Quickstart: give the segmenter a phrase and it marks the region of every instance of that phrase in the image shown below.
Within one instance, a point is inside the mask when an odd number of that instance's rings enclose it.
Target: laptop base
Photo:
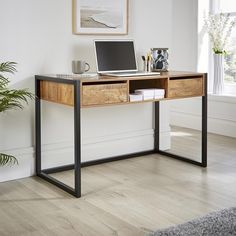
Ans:
[[[147,72],[141,71],[138,71],[134,72],[124,72],[108,73],[101,73],[101,75],[111,76],[116,77],[128,77],[143,76],[147,76],[160,75],[160,72]]]

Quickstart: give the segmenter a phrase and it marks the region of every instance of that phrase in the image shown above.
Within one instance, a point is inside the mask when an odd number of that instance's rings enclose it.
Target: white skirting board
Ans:
[[[154,134],[153,128],[148,130],[144,130],[120,134],[118,135],[111,135],[98,138],[88,139],[83,141],[82,150],[82,162],[94,160],[108,157],[117,156],[129,153],[135,152],[139,152],[153,149],[154,141],[153,133]],[[0,182],[6,181],[33,176],[35,173],[35,156],[34,147],[27,148],[14,150],[8,150],[8,153],[17,156],[20,165],[1,167],[0,176]],[[42,145],[42,164],[43,168],[50,168],[56,166],[64,165],[73,163],[73,141],[66,142],[53,144]],[[170,146],[170,134],[169,130],[161,132],[161,140],[160,145],[162,149],[168,149]]]
[[[209,97],[208,102],[208,132],[231,137],[236,137],[236,110],[235,101],[231,99],[226,100],[219,97],[213,98],[215,97]],[[190,100],[181,100],[172,102],[170,110],[170,124],[173,125],[192,129],[201,130],[201,99],[197,98],[194,98]]]
[[[226,120],[215,118],[208,117],[208,132],[211,133],[227,136],[236,138],[236,122],[228,120]],[[193,129],[200,130],[201,128],[201,116],[192,114],[174,111],[172,111],[171,114],[171,124],[175,126],[178,126]]]

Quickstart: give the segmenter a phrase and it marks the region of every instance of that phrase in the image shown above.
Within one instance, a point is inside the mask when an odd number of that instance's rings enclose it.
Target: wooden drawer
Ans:
[[[116,83],[112,84],[99,84],[83,85],[82,88],[82,106],[100,105],[107,104],[124,103],[128,101],[128,88],[127,83]]]
[[[200,96],[204,95],[204,91],[203,86],[204,86],[202,77],[197,77],[193,78],[170,78],[168,85],[168,98],[179,98],[183,97]]]
[[[58,83],[45,81],[41,81],[41,92],[40,90],[41,95],[41,99],[57,103],[59,103],[72,106],[74,105],[74,94],[73,85]]]

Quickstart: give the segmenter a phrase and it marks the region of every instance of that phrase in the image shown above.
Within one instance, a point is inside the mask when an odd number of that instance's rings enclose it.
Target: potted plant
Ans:
[[[235,17],[231,17],[230,14],[225,14],[221,13],[219,14],[209,14],[208,18],[205,18],[205,23],[209,36],[212,46],[214,61],[214,73],[213,90],[213,94],[220,94],[223,92],[224,88],[224,56],[226,53],[226,47],[233,28],[234,27],[236,23],[236,19]]]
[[[24,108],[22,103],[24,103],[28,104],[28,103],[27,99],[31,99],[35,97],[33,94],[27,91],[27,89],[10,89],[9,86],[10,81],[9,80],[4,74],[9,73],[14,74],[16,71],[16,67],[17,63],[13,62],[2,62],[4,63],[0,63],[0,113],[5,112],[9,110],[16,109],[22,109]],[[0,152],[0,166],[3,166],[9,164],[17,164],[18,162],[16,158],[14,156],[6,154]]]

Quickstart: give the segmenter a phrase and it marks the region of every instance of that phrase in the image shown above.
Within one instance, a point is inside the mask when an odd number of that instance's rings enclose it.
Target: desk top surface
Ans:
[[[39,75],[41,77],[47,77],[54,78],[54,80],[58,80],[58,81],[62,80],[66,80],[73,81],[78,80],[82,82],[107,81],[127,80],[135,80],[154,79],[152,78],[158,79],[158,78],[177,77],[202,76],[205,74],[203,73],[196,72],[178,71],[170,71],[166,72],[161,72],[160,75],[135,76],[125,77],[117,77],[96,75],[94,76],[87,76],[86,74],[78,75],[55,74],[51,74]]]

